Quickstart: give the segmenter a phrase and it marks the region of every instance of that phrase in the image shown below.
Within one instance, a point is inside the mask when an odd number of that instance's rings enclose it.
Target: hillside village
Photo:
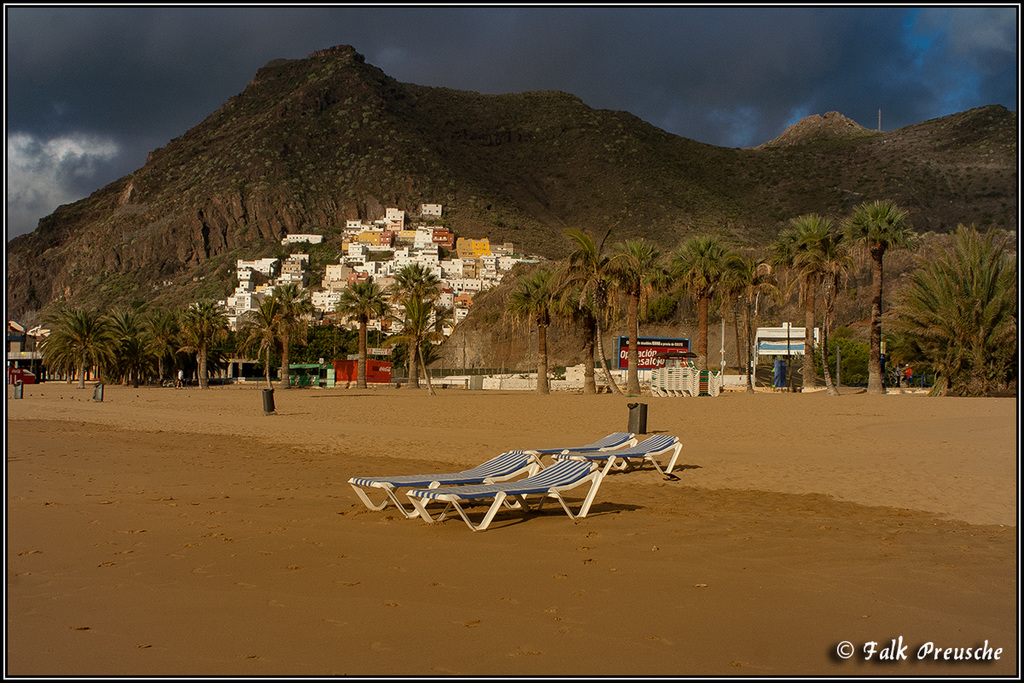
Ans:
[[[262,298],[271,294],[276,287],[292,283],[309,290],[315,321],[329,322],[345,288],[356,282],[372,278],[385,290],[393,283],[395,274],[410,265],[417,264],[440,280],[442,292],[438,304],[452,310],[455,325],[467,316],[475,294],[498,284],[504,275],[525,258],[514,254],[512,243],[493,245],[486,239],[457,238],[448,228],[432,226],[426,222],[440,220],[443,209],[440,204],[422,204],[417,222],[406,223],[406,213],[396,208],[387,208],[383,219],[368,222],[348,220],[343,233],[342,254],[337,264],[328,264],[320,283],[310,281],[308,253],[292,253],[286,259],[270,258],[237,261],[236,272],[238,283],[233,293],[218,303],[226,310],[230,329],[237,329],[249,311],[257,309]],[[282,240],[282,245],[321,244],[324,236],[316,234],[288,234]],[[368,329],[389,332],[400,332],[399,323],[385,319],[371,321]]]

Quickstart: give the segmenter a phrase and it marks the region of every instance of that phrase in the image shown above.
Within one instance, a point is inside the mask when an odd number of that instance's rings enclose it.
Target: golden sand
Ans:
[[[276,414],[262,415],[262,393],[255,386],[184,390],[106,386],[102,402],[67,384],[25,385],[23,399],[7,399],[7,675],[555,675],[1011,675],[1017,672],[1017,400],[959,399],[913,395],[724,393],[716,398],[656,398],[471,391],[276,389]],[[678,435],[684,444],[674,482],[648,468],[606,476],[588,518],[572,521],[554,504],[535,514],[501,512],[488,531],[472,532],[457,516],[433,524],[363,507],[347,482],[349,477],[461,470],[507,450],[582,444],[627,428],[629,402],[648,404],[647,432]],[[945,661],[945,648],[970,649],[972,660]],[[898,638],[894,661],[878,661],[882,650]]]

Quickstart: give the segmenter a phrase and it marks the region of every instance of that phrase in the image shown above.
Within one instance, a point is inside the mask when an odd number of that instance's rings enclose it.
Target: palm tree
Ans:
[[[271,377],[271,353],[278,343],[281,311],[280,303],[275,294],[262,299],[256,309],[248,311],[245,319],[240,330],[243,336],[242,349],[248,350],[253,347],[257,347],[257,360],[262,352],[265,358],[265,376],[268,388],[273,389]]]
[[[441,286],[440,280],[436,275],[419,264],[412,264],[401,269],[395,276],[395,282],[391,288],[392,302],[398,302],[402,307],[407,302],[415,299],[425,304],[431,304],[440,296]],[[416,362],[419,352],[410,345],[408,356],[408,365],[409,387],[414,388],[419,388],[418,370]]]
[[[853,241],[860,242],[868,252],[873,262],[873,289],[868,368],[869,372],[868,394],[884,393],[881,363],[881,332],[883,293],[883,257],[888,250],[909,248],[913,245],[916,236],[908,222],[907,213],[890,200],[878,200],[857,205],[847,224],[848,234]]]
[[[594,313],[593,301],[577,286],[569,290],[558,290],[555,295],[555,311],[558,316],[582,328],[583,336],[584,379],[583,394],[596,394],[595,369],[595,339],[597,332],[597,323]],[[557,282],[563,282],[562,278],[558,277]]]
[[[537,392],[543,394],[549,394],[547,371],[548,360],[546,334],[551,321],[551,312],[555,306],[554,301],[553,279],[552,272],[544,267],[518,279],[516,288],[511,293],[508,305],[508,311],[514,318],[530,320],[537,327]]]
[[[150,353],[156,357],[158,366],[158,373],[160,381],[164,380],[165,373],[164,362],[166,358],[173,357],[179,347],[178,340],[178,317],[175,312],[162,309],[155,309],[150,311],[143,322],[144,331]]]
[[[991,233],[983,237],[975,230],[960,225],[955,233],[952,248],[935,258],[921,259],[921,268],[912,274],[910,284],[890,312],[893,327],[912,341],[922,357],[939,378],[933,393],[966,396],[980,396],[1006,387],[1016,379],[1018,342],[1017,309],[1017,269],[1015,256],[1007,253],[1010,242],[1007,238],[997,238]]]
[[[370,320],[384,317],[388,310],[388,304],[383,290],[372,279],[354,283],[343,291],[335,312],[344,318],[357,320],[359,327],[359,346],[357,368],[357,388],[366,388],[367,327]]]
[[[718,288],[718,306],[723,319],[732,318],[734,332],[736,353],[737,373],[741,375],[745,373],[743,366],[744,360],[744,355],[742,351],[741,316],[737,306],[742,296],[743,285],[735,271],[736,267],[734,259],[739,257],[739,254],[733,254],[733,258],[727,260],[724,274]]]
[[[395,281],[392,287],[393,295],[398,299],[418,298],[430,302],[436,300],[440,294],[441,288],[441,281],[435,274],[418,263],[416,263],[403,267],[395,276]]]
[[[293,338],[304,342],[305,338],[304,332],[307,326],[306,318],[313,310],[309,295],[292,282],[275,288],[274,293],[279,305],[278,327],[281,343],[281,369],[284,388],[290,388],[290,346]]]
[[[151,370],[153,358],[143,337],[143,318],[137,311],[130,308],[117,308],[109,316],[114,334],[117,339],[116,355],[111,367],[122,379],[126,387],[130,381],[137,388],[143,375]]]
[[[660,254],[656,247],[642,239],[629,240],[617,248],[610,264],[614,279],[620,289],[627,296],[627,323],[629,338],[629,349],[627,353],[627,384],[626,393],[634,396],[639,395],[638,362],[639,308],[646,303],[648,295],[665,281],[664,271],[659,262]]]
[[[834,306],[840,283],[853,268],[853,260],[849,253],[847,236],[843,231],[833,230],[820,245],[820,269],[824,310],[823,314],[821,347],[822,351],[823,371],[828,395],[839,395],[839,390],[832,380],[828,352],[828,341],[834,316]]]
[[[67,371],[69,378],[77,373],[79,389],[84,388],[86,371],[92,368],[98,367],[113,360],[117,341],[108,318],[97,311],[80,308],[63,308],[47,321],[52,333],[41,343],[40,349],[47,366]]]
[[[200,389],[208,389],[208,380],[207,361],[214,344],[226,339],[228,330],[226,315],[214,301],[203,301],[190,305],[183,313],[181,319],[181,346],[179,350],[196,354],[197,358]]]
[[[725,273],[729,252],[714,236],[694,236],[681,245],[671,255],[670,270],[672,277],[679,281],[697,305],[698,317],[697,366],[698,370],[707,370],[707,361],[709,301],[715,292]]]
[[[607,366],[601,322],[609,305],[612,288],[610,258],[603,253],[605,243],[612,229],[608,230],[599,244],[589,235],[578,229],[569,229],[564,232],[576,245],[576,249],[568,256],[559,289],[576,292],[581,305],[591,305],[594,315],[596,345],[606,382],[615,394],[622,394]]]
[[[835,233],[833,221],[815,214],[806,214],[792,220],[790,228],[781,233],[775,245],[775,263],[796,269],[801,289],[805,313],[803,369],[803,391],[811,390],[816,384],[814,345],[815,306],[817,285],[825,269],[825,252]]]
[[[774,283],[771,266],[755,256],[746,256],[736,253],[727,260],[727,270],[723,284],[736,293],[741,303],[743,319],[745,358],[747,393],[754,393],[754,385],[750,353],[756,351],[753,347],[753,335],[758,325],[759,311],[759,300],[761,296],[777,297],[778,289]]]
[[[429,394],[435,395],[421,350],[421,344],[442,340],[441,325],[450,318],[448,309],[436,309],[432,303],[421,298],[414,297],[404,300],[402,304],[403,314],[400,318],[403,326],[402,332],[388,338],[387,344],[407,343],[412,367],[418,362],[425,378]],[[411,388],[419,388],[418,383]]]

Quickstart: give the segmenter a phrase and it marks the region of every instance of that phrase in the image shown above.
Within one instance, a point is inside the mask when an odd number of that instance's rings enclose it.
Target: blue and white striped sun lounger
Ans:
[[[588,452],[612,450],[635,445],[637,441],[633,433],[613,433],[599,440],[587,445],[575,447],[550,448],[544,449],[531,449],[526,452],[534,453],[540,455],[553,455],[571,453],[583,453]]]
[[[606,463],[602,471],[606,474],[613,469],[620,470],[627,470],[637,468],[646,461],[651,463],[660,473],[671,477],[671,472],[680,454],[681,446],[678,437],[666,435],[654,435],[636,445],[624,449],[586,453],[571,453],[554,455],[555,461],[574,460],[582,460]],[[663,469],[655,457],[671,452],[667,465]]]
[[[517,500],[516,506],[528,510],[527,495],[542,495],[541,500],[535,509],[539,510],[548,497],[556,498],[571,519],[586,517],[604,475],[593,463],[563,460],[524,479],[486,485],[454,486],[414,489],[405,493],[423,520],[429,522],[442,521],[453,507],[473,531],[487,529],[499,509],[511,499]],[[573,512],[560,493],[590,482],[591,486],[577,513]],[[473,523],[463,506],[464,502],[494,499],[479,523]],[[428,502],[447,502],[446,506],[436,518],[430,516],[426,508]]]
[[[362,502],[372,510],[381,510],[391,502],[408,518],[415,517],[419,514],[416,509],[408,510],[395,494],[398,488],[432,488],[442,485],[462,485],[485,484],[507,480],[522,474],[531,475],[540,470],[541,464],[537,455],[520,450],[514,450],[499,455],[474,468],[455,473],[441,473],[384,477],[354,477],[349,479],[350,484]],[[367,494],[368,489],[380,489],[387,495],[381,503],[373,503]]]

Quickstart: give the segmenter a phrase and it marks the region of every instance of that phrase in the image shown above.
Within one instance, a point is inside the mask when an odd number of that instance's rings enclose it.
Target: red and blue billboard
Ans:
[[[690,353],[690,339],[684,338],[637,337],[638,357],[638,369],[646,370],[662,367],[666,364],[663,354],[670,353]],[[628,369],[629,336],[618,336],[618,369]]]

